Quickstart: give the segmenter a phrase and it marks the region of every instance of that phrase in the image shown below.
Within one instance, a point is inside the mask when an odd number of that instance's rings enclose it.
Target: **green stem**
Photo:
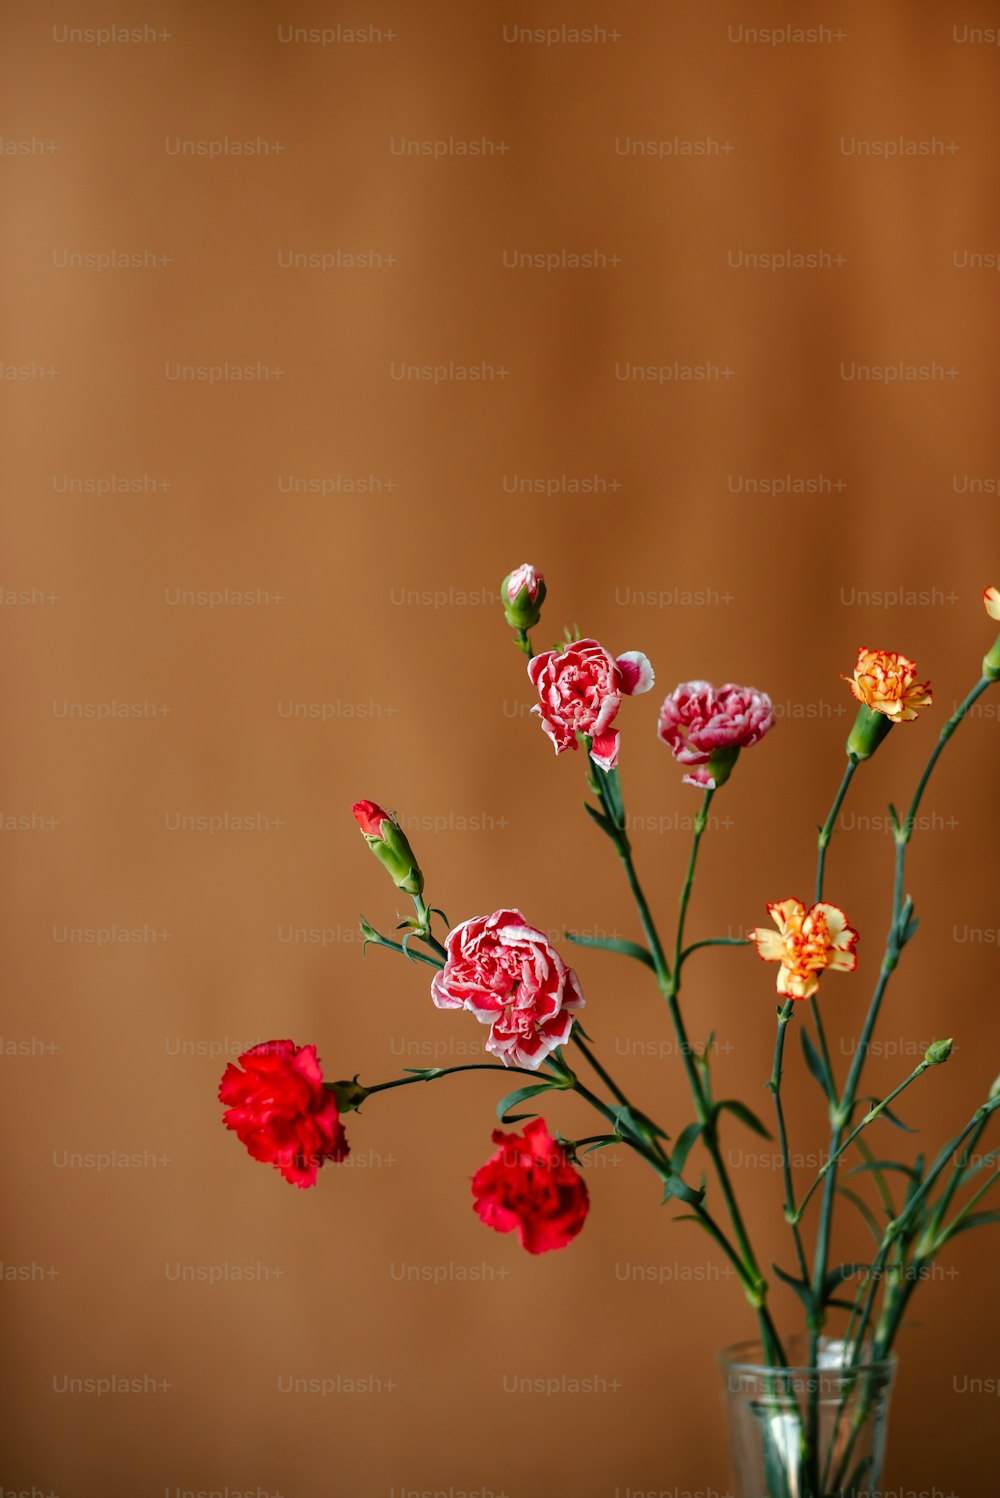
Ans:
[[[859,1325],[855,1334],[851,1365],[855,1367],[860,1360],[864,1338],[871,1316],[878,1279],[893,1242],[909,1225],[921,1204],[954,1153],[1000,1103],[1000,1098],[981,1106],[962,1130],[941,1152],[925,1179],[910,1198],[899,1217],[888,1225],[876,1255],[859,1289],[856,1304],[869,1286]]]
[[[726,946],[733,947],[750,945],[750,938],[713,938],[698,941],[685,948],[680,954],[680,964],[684,963],[692,953],[702,948]]]
[[[928,1227],[928,1234],[935,1236],[943,1222],[955,1194],[961,1182],[963,1173],[978,1142],[987,1125],[988,1119],[984,1117],[970,1137],[959,1159],[954,1162],[951,1175],[933,1212]]]
[[[625,1094],[612,1079],[607,1071],[585,1043],[575,1025],[571,1036],[573,1042],[587,1059],[593,1069],[605,1084],[614,1097],[624,1106],[631,1107]]]
[[[847,766],[827,819],[819,833],[818,846],[817,872],[814,903],[820,902],[823,897],[823,892],[826,851],[832,837],[835,823],[859,761],[849,757]]]
[[[940,731],[937,743],[920,778],[910,807],[905,826],[907,842],[911,836],[917,812],[929,779],[948,740],[969,710],[992,683],[991,678],[984,675],[959,706]]]
[[[683,936],[688,906],[693,886],[696,865],[701,838],[708,823],[709,812],[716,788],[710,787],[705,792],[701,807],[694,821],[694,833],[687,872],[679,903],[679,915],[675,946],[674,971],[674,992],[679,991]]]
[[[786,1030],[794,1012],[793,1000],[788,1000],[778,1015],[778,1020],[772,1074],[768,1086],[773,1096],[781,1151],[784,1191],[784,1214],[791,1228],[800,1272],[804,1282],[809,1282],[809,1271],[800,1229],[798,1224],[801,1208],[798,1213],[795,1207],[793,1177],[791,1169],[786,1125],[781,1093],[781,1085],[783,1070],[783,1055]]]
[[[366,923],[363,930],[366,945],[370,944],[389,949],[403,955],[412,961],[420,962],[434,967],[439,970],[443,967],[443,963],[436,958],[417,950],[413,950],[409,945],[404,946],[384,936]]]
[[[474,1070],[489,1070],[524,1075],[538,1079],[538,1073],[529,1069],[514,1067],[506,1067],[500,1063],[470,1063],[448,1068],[430,1068],[418,1074],[395,1079],[385,1082],[363,1087],[367,1095],[417,1083],[437,1080],[442,1077]],[[323,1083],[325,1088],[333,1090],[335,1084]]]
[[[855,1100],[862,1070],[888,981],[898,962],[905,935],[899,928],[902,912],[906,850],[913,833],[917,812],[931,775],[946,744],[969,710],[991,684],[990,678],[983,675],[942,728],[936,745],[919,780],[905,822],[897,825],[895,833],[896,851],[892,918],[880,971],[862,1034],[836,1115],[831,1141],[831,1156],[837,1153]],[[826,1178],[815,1262],[814,1294],[819,1294],[826,1277],[833,1197],[836,1187],[836,1171],[831,1169]]]
[[[879,1280],[893,1244],[904,1233],[937,1179],[947,1165],[949,1159],[970,1135],[978,1131],[1000,1100],[992,1100],[979,1108],[960,1133],[942,1150],[930,1172],[896,1219],[887,1226],[877,1253],[858,1291],[845,1342],[853,1341],[850,1368],[857,1368],[861,1361],[867,1329],[870,1322]],[[930,1256],[916,1255],[910,1265],[907,1282],[900,1291],[885,1330],[877,1336],[873,1348],[873,1360],[878,1361],[887,1356],[911,1295]],[[843,1480],[856,1436],[848,1444],[833,1480],[832,1489],[836,1493]],[[865,1299],[857,1331],[852,1330],[863,1295]],[[838,1424],[843,1408],[843,1401],[837,1417]]]
[[[670,969],[651,913],[637,875],[628,842],[623,833],[621,841],[616,839],[616,845],[624,866],[631,891],[636,904],[647,943],[653,956],[656,973],[662,992],[670,982]]]
[[[820,1333],[825,1320],[825,1309],[822,1303],[822,1291],[827,1274],[836,1182],[834,1174],[830,1174],[822,1202],[815,1253],[809,1326],[809,1362],[812,1367],[818,1366]],[[817,868],[814,903],[819,903],[823,896],[827,848],[832,838],[838,816],[858,763],[850,754],[847,765],[825,822],[818,835]],[[807,1457],[812,1484],[816,1488],[819,1483],[819,1409],[817,1388],[808,1395]],[[829,1089],[835,1089],[834,1074],[817,996],[812,995],[810,1001]],[[834,1107],[836,1098],[831,1096],[830,1103]],[[803,1276],[808,1283],[808,1272]]]
[[[977,1204],[993,1186],[1000,1177],[1000,1170],[995,1169],[984,1181],[964,1205],[950,1224],[946,1225],[944,1231],[937,1241],[935,1247],[942,1246],[959,1229],[961,1225],[970,1215]]]
[[[823,1165],[800,1202],[796,1216],[796,1222],[800,1219],[808,1202],[820,1184],[854,1140],[887,1108],[889,1104],[926,1071],[933,1064],[925,1059],[918,1064],[911,1074],[881,1101],[868,1110],[860,1122],[842,1142]]]
[[[744,1289],[757,1313],[764,1345],[777,1366],[785,1361],[782,1346],[766,1304],[766,1282],[761,1275],[717,1140],[716,1133],[677,1000],[679,974],[676,967],[672,975],[656,925],[635,869],[628,838],[610,804],[601,776],[594,776],[591,783],[596,789],[617,851],[622,861],[654,965],[660,989],[666,999],[696,1110],[697,1118],[703,1129],[702,1137],[715,1169],[737,1241]],[[683,927],[692,886],[699,843],[707,822],[707,813],[714,791],[708,790],[695,823],[695,835],[686,878],[680,901],[680,915],[675,952],[678,958],[683,950]]]

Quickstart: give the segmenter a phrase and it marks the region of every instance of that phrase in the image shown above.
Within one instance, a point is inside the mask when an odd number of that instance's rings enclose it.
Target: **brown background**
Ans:
[[[294,1192],[222,1131],[215,1091],[226,1058],[274,1034],[317,1043],[328,1074],[375,1080],[477,1049],[484,1032],[431,1006],[424,970],[357,946],[357,911],[388,928],[396,901],[349,817],[353,798],[376,796],[407,817],[435,898],[454,919],[514,902],[539,926],[637,934],[613,854],[581,814],[582,764],[554,757],[527,710],[529,687],[494,598],[501,574],[527,557],[548,575],[547,639],[575,620],[614,649],[644,648],[658,671],[657,693],[623,708],[623,774],[641,870],[669,921],[697,801],[652,733],[659,694],[689,675],[752,682],[772,692],[783,721],[718,799],[690,921],[691,938],[746,929],[770,900],[811,887],[815,836],[841,773],[849,672],[859,643],[907,650],[935,682],[935,711],[894,736],[851,793],[827,885],[863,932],[858,977],[827,981],[825,1011],[842,1076],[876,968],[888,912],[887,800],[908,797],[938,725],[972,683],[992,634],[978,595],[996,576],[997,273],[955,262],[997,250],[998,48],[959,37],[1000,20],[995,6],[896,3],[813,6],[382,4],[15,8],[4,26],[2,110],[4,189],[6,543],[3,620],[7,665],[3,1100],[11,1201],[2,1298],[7,1321],[4,1488],[70,1495],[216,1489],[303,1498],[442,1490],[530,1498],[728,1491],[713,1353],[754,1330],[736,1285],[623,1150],[596,1160],[588,1228],[568,1251],[534,1260],[473,1218],[466,1180],[487,1154],[499,1079],[472,1075],[382,1098],[349,1122],[356,1168],[327,1169],[314,1192]],[[865,1090],[887,1091],[933,1036],[956,1035],[955,1059],[905,1101],[928,1146],[959,1127],[996,1075],[995,702],[988,700],[945,757],[910,857],[909,884],[925,923],[894,984]],[[924,1327],[905,1331],[885,1485],[892,1493],[993,1494],[995,1402],[969,1382],[998,1377],[993,1238],[965,1235],[913,1306]],[[676,1134],[691,1116],[660,1003],[641,969],[599,953],[581,954],[589,1028],[622,1081]],[[764,1110],[773,1036],[773,974],[739,951],[691,964],[686,1012],[695,1037],[718,1029],[717,1087]],[[727,1140],[765,1263],[791,1261],[771,1147],[732,1124]],[[803,1189],[825,1139],[823,1110],[792,1036],[787,1085]],[[598,24],[621,35],[588,45],[508,42],[502,27]],[[844,31],[812,46],[738,42],[739,27],[797,23]],[[393,379],[391,367],[453,363],[508,371],[481,384]],[[383,41],[284,44],[277,26],[381,26]],[[507,144],[487,157],[394,155],[393,142],[452,138]],[[843,264],[776,272],[734,267],[741,251],[842,256]],[[888,386],[842,378],[852,364],[937,366],[936,379]],[[175,141],[280,143],[280,153],[214,160],[174,154]],[[249,383],[171,379],[175,366],[231,363],[283,371]],[[62,30],[113,23],[160,28],[167,38],[97,47]],[[504,253],[616,255],[598,269],[509,269]],[[852,154],[851,140],[940,141],[943,154],[887,160]],[[601,1379],[604,1393],[545,1397],[504,1392],[515,1379]],[[728,368],[697,384],[621,379],[626,365]],[[374,1379],[370,1394],[285,1394],[288,1379]],[[282,256],[380,254],[368,269],[282,269]],[[65,256],[113,251],[170,260],[129,269],[68,268]],[[710,155],[624,155],[625,141],[716,141]],[[143,1379],[141,1394],[62,1394],[65,1379]],[[184,604],[176,593],[229,588],[268,596],[254,606]],[[821,494],[752,492],[747,480],[824,477]],[[565,477],[602,480],[585,494],[504,492]],[[175,830],[176,819],[230,815],[254,830]],[[548,1110],[568,1134],[592,1129],[581,1104]],[[839,1256],[867,1248],[864,1226],[840,1220]],[[68,934],[139,928],[140,942],[68,939]],[[139,480],[139,492],[82,491],[78,480]],[[775,1314],[790,1328],[797,1303],[779,1286]],[[293,476],[339,492],[283,493]],[[106,1151],[140,1163],[96,1168]]]

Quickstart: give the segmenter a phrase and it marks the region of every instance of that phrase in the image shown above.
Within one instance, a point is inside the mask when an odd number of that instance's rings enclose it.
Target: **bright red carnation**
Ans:
[[[288,1182],[303,1188],[315,1185],[319,1167],[328,1160],[341,1161],[349,1154],[349,1148],[333,1094],[322,1087],[323,1076],[313,1044],[299,1047],[289,1040],[278,1040],[257,1045],[237,1058],[244,1070],[231,1063],[227,1067],[220,1084],[219,1099],[226,1107],[223,1123],[234,1132],[255,1160],[274,1165]]]
[[[581,1174],[570,1164],[564,1149],[550,1135],[543,1119],[537,1119],[526,1124],[522,1134],[494,1130],[493,1141],[501,1147],[477,1172],[472,1181],[474,1209],[485,1224],[500,1232],[518,1231],[524,1248],[535,1254],[567,1246],[582,1228],[589,1209],[588,1191]]]

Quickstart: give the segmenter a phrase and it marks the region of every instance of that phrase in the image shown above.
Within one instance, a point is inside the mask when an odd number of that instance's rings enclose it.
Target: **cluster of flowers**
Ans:
[[[533,1072],[567,1040],[585,1001],[578,978],[544,935],[515,908],[467,919],[449,931],[431,987],[432,1002],[441,1009],[466,1010],[490,1029],[484,1048],[506,1065]],[[314,1046],[279,1040],[256,1046],[227,1067],[219,1092],[225,1120],[255,1160],[270,1163],[297,1187],[313,1186],[322,1165],[343,1160],[349,1151],[338,1106],[352,1108],[369,1092],[355,1083],[325,1084]],[[570,640],[560,648],[532,656],[526,631],[537,623],[546,585],[538,571],[526,563],[503,580],[505,614],[529,657],[528,673],[540,699],[533,709],[558,754],[583,746],[598,770],[608,776],[618,765],[621,733],[614,727],[623,699],[651,690],[655,676],[647,656],[637,650],[614,656],[593,638]],[[516,1231],[533,1254],[564,1246],[580,1231],[588,1211],[588,1191],[567,1150],[538,1118],[518,1133],[493,1132],[496,1152],[471,1179],[475,1210],[486,1224],[501,1232]],[[727,781],[741,751],[759,743],[775,724],[770,698],[754,688],[695,680],[677,685],[659,708],[658,735],[685,771],[684,782],[712,791]],[[778,963],[777,992],[782,999],[803,1000],[815,994],[823,971],[853,971],[858,934],[837,906],[788,898],[767,906],[776,928],[757,928],[746,935],[763,961]],[[861,647],[849,685],[861,707],[846,746],[854,762],[870,757],[893,724],[911,721],[932,701],[930,685],[917,681],[915,663],[901,654]],[[397,819],[372,801],[359,801],[352,809],[363,835],[398,887],[422,906],[423,874]],[[991,617],[1000,619],[1000,592],[989,588],[984,600]]]

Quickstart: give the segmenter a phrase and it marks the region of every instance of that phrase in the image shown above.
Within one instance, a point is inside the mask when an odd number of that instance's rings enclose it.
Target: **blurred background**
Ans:
[[[220,1124],[219,1075],[247,1045],[281,1035],[316,1044],[328,1078],[475,1060],[485,1034],[470,1017],[434,1010],[424,969],[358,945],[358,912],[388,930],[404,906],[357,834],[349,804],[368,796],[398,810],[427,873],[429,894],[454,920],[513,903],[557,941],[565,927],[636,938],[639,931],[614,852],[582,814],[583,762],[552,755],[496,596],[504,572],[530,559],[550,584],[540,642],[572,625],[653,660],[657,691],[622,708],[622,778],[640,874],[669,928],[699,800],[654,734],[661,695],[689,676],[752,683],[773,695],[779,726],[715,800],[688,926],[692,940],[758,925],[767,901],[811,890],[816,834],[839,782],[853,708],[845,682],[860,644],[906,651],[934,685],[934,711],[897,733],[856,779],[831,850],[826,889],[862,931],[858,974],[826,982],[825,1021],[841,1078],[865,1012],[888,921],[892,856],[886,804],[907,802],[940,725],[973,683],[995,631],[979,600],[997,576],[998,134],[996,7],[983,4],[659,5],[407,4],[19,7],[3,25],[4,575],[7,730],[3,738],[5,1241],[5,1489],[52,1494],[514,1498],[721,1498],[729,1489],[715,1352],[755,1330],[729,1268],[622,1147],[587,1157],[592,1214],[571,1248],[535,1259],[476,1220],[467,1181],[488,1154],[503,1079],[475,1073],[378,1097],[348,1123],[353,1156],[302,1193],[250,1158]],[[913,1140],[877,1124],[885,1152],[931,1150],[962,1125],[997,1074],[996,701],[987,696],[948,750],[925,801],[907,872],[922,927],[892,984],[864,1089],[883,1096],[939,1036],[955,1035],[955,1056],[902,1100]],[[886,1492],[988,1498],[997,1487],[988,1445],[997,1388],[996,1237],[963,1234],[912,1303],[892,1415]],[[618,1080],[676,1136],[692,1114],[661,1001],[639,965],[587,950],[576,955],[593,1039]],[[687,970],[685,1012],[699,1044],[714,1030],[715,1089],[766,1112],[774,1032],[774,971],[737,949],[698,956]],[[792,1267],[775,1146],[730,1122],[724,1141],[764,1263]],[[785,1081],[800,1193],[823,1158],[826,1110],[792,1034]],[[834,1258],[865,1257],[868,1231],[843,1203]],[[593,1131],[582,1103],[558,1098],[546,1117],[568,1135]],[[799,1326],[799,1303],[778,1283],[772,1301],[783,1330]]]

